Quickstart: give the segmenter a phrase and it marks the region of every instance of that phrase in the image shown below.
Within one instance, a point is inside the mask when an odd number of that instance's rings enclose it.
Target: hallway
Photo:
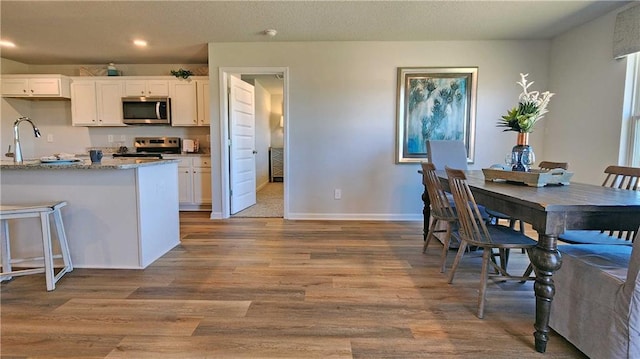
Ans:
[[[231,216],[234,218],[283,218],[284,214],[284,182],[270,182],[257,192],[256,204]]]

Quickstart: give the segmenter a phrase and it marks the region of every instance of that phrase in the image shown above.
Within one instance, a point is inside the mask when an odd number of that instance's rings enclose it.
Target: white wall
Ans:
[[[270,125],[271,129],[271,147],[284,147],[284,131],[283,127],[280,127],[280,120],[283,113],[283,95],[279,94],[271,94],[271,109],[272,109]]]
[[[551,44],[550,63],[550,90],[556,93],[550,104],[545,135],[544,146],[549,160],[568,161],[575,181],[596,184],[601,184],[604,179],[603,171],[606,166],[619,163],[619,152],[624,94],[626,60],[616,60],[612,58],[613,34],[616,14],[618,10],[574,29],[554,39]]]
[[[396,164],[396,72],[398,67],[458,67],[479,66],[475,163],[471,168],[479,169],[501,161],[515,143],[515,133],[504,133],[496,127],[497,119],[516,104],[520,90],[516,84],[520,72],[530,73],[530,79],[536,81],[536,88],[547,89],[547,82],[549,45],[547,41],[471,41],[467,42],[298,42],[276,43],[209,43],[209,50],[212,108],[219,108],[218,67],[288,67],[290,91],[287,134],[289,149],[287,183],[289,187],[289,218],[331,218],[420,219],[422,210],[422,188],[417,164]],[[219,148],[220,116],[219,112],[212,114],[212,148]],[[530,138],[539,155],[543,155],[542,139],[536,131]],[[214,199],[222,197],[218,178],[214,179]],[[213,177],[220,178],[219,159],[213,161]],[[335,188],[342,188],[342,200],[333,200]],[[213,212],[221,211],[222,204],[216,201]]]

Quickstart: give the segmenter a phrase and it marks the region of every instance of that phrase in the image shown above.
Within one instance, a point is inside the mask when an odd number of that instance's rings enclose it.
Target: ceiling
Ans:
[[[15,43],[17,48],[1,48],[0,57],[28,64],[104,64],[111,62],[126,64],[207,64],[209,42],[337,41],[419,41],[548,39],[624,5],[630,1],[445,1],[233,1],[55,1],[1,0],[0,5],[0,37]],[[133,38],[142,38],[148,41],[148,47],[143,49],[132,47]],[[265,29],[277,29],[277,35],[271,38],[263,33]]]

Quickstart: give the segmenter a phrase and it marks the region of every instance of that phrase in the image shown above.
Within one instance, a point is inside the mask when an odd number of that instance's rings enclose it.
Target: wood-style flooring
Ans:
[[[433,240],[427,254],[422,254],[422,225],[417,222],[293,221],[279,219],[252,219],[208,220],[208,213],[181,213],[182,243],[144,270],[112,270],[76,269],[62,278],[53,292],[46,292],[43,274],[20,277],[1,285],[1,358],[412,358],[585,358],[578,350],[552,331],[546,354],[536,353],[533,347],[535,301],[531,282],[524,284],[508,282],[489,285],[484,320],[475,317],[480,263],[479,252],[466,255],[452,285],[447,284],[446,275],[439,273],[440,243]],[[510,266],[526,268],[525,255],[512,252]],[[455,255],[450,252],[449,264]]]

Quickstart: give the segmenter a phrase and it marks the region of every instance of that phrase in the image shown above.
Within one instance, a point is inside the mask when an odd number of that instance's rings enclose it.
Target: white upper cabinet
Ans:
[[[137,96],[160,97],[164,97],[169,96],[169,81],[165,80],[125,80],[125,96]]]
[[[97,107],[99,124],[103,126],[123,126],[122,101],[123,85],[121,81],[113,80],[104,80],[100,81],[96,81]]]
[[[95,81],[74,81],[71,85],[71,104],[72,126],[93,126],[97,125],[97,114]]]
[[[2,97],[8,97],[31,98],[62,98],[66,99],[70,98],[70,79],[62,75],[2,75]]]
[[[196,81],[190,80],[176,80],[171,82],[170,89],[172,124],[174,126],[198,126],[198,120],[196,91]]]
[[[179,80],[171,81],[170,88],[170,94],[172,110],[172,126],[209,126],[210,122],[209,89],[209,80],[192,80]]]
[[[203,126],[210,126],[210,117],[209,80],[196,80],[197,86],[197,101],[198,121],[198,125]]]
[[[76,126],[127,126],[123,124],[122,105],[122,97],[140,96],[155,97],[169,97],[171,101],[171,116],[172,126],[210,126],[209,81],[206,77],[195,77],[188,79],[175,79],[167,77],[154,79],[150,78],[137,79],[133,77],[81,77],[72,77],[72,81],[70,94],[71,100],[72,124]],[[3,80],[3,88],[5,84]]]
[[[71,95],[72,125],[77,126],[124,126],[122,119],[122,104],[121,100],[123,92],[123,83],[119,80],[74,80],[71,86]]]

